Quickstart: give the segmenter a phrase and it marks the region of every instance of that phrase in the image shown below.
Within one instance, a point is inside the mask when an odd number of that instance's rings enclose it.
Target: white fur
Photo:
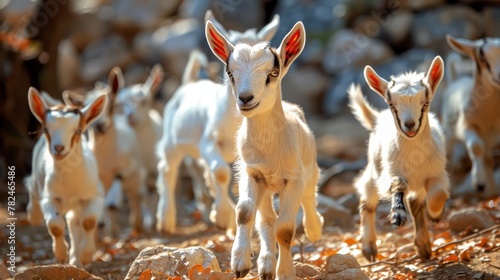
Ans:
[[[91,262],[95,249],[95,230],[102,211],[104,200],[104,191],[98,176],[97,162],[85,138],[76,136],[75,132],[82,132],[101,115],[107,103],[107,96],[100,96],[83,109],[75,109],[74,112],[81,112],[81,116],[77,113],[63,111],[63,106],[51,108],[45,103],[36,89],[30,87],[29,98],[30,109],[43,126],[44,134],[37,142],[33,151],[33,172],[26,182],[29,193],[28,218],[31,224],[38,225],[44,220],[53,240],[53,251],[57,260],[66,261],[68,257],[68,245],[65,239],[65,219],[68,224],[70,238],[69,263],[78,266],[86,265]]]
[[[379,112],[368,104],[362,94],[360,87],[352,85],[348,91],[350,99],[350,105],[356,118],[371,132],[368,147],[368,164],[361,176],[355,182],[355,186],[360,196],[361,228],[361,238],[363,253],[367,259],[374,260],[376,256],[375,210],[380,198],[395,198],[396,193],[402,192],[407,199],[403,202],[411,207],[410,201],[415,201],[417,206],[427,205],[427,211],[431,218],[439,218],[444,206],[444,202],[448,196],[449,182],[445,167],[446,163],[444,138],[441,127],[433,114],[428,112],[434,92],[442,77],[443,69],[442,59],[436,57],[428,73],[408,73],[392,78],[389,83],[379,77],[371,67],[365,67],[365,77],[371,88],[382,96],[391,107]],[[424,216],[411,209],[415,220],[415,243],[422,257],[428,258],[431,250],[425,220],[418,220]],[[402,225],[406,220],[406,209],[397,208],[393,205],[391,219],[399,219],[396,225]],[[432,69],[440,70],[433,80],[429,77]],[[415,123],[414,127],[408,128],[404,123]]]
[[[500,115],[498,111],[500,104],[500,38],[480,40],[474,42],[463,39],[457,39],[447,36],[448,43],[458,52],[466,55],[473,60],[475,67],[473,76],[462,77],[449,84],[445,92],[441,111],[444,130],[447,137],[447,142],[452,167],[458,164],[452,154],[453,149],[457,143],[462,143],[466,146],[468,155],[472,162],[472,186],[483,196],[487,197],[500,194],[500,186],[496,186],[493,176],[493,157],[492,150],[500,141]]]
[[[241,126],[238,130],[237,144],[238,158],[237,165],[239,173],[239,199],[236,207],[237,223],[237,231],[231,254],[231,266],[237,277],[244,277],[252,265],[251,259],[252,251],[251,245],[252,229],[255,220],[261,242],[261,250],[257,261],[259,273],[263,279],[271,279],[276,275],[278,279],[295,279],[295,271],[290,250],[296,227],[296,216],[301,205],[305,213],[303,221],[306,234],[310,240],[315,241],[321,238],[323,221],[321,216],[316,210],[316,185],[319,174],[316,158],[316,148],[313,134],[306,124],[302,110],[296,105],[283,102],[281,98],[281,81],[292,63],[299,55],[305,45],[305,31],[301,22],[297,23],[283,41],[278,50],[273,50],[264,42],[252,46],[240,43],[234,46],[223,37],[209,20],[206,27],[207,40],[214,54],[226,64],[229,79],[227,89],[233,93],[238,110],[244,117]],[[280,194],[280,213],[277,218],[272,205],[272,196],[275,192]],[[287,44],[296,46],[294,54],[285,62]],[[276,261],[276,241],[279,246],[279,257]],[[224,53],[219,52],[221,48],[217,41],[223,42]]]
[[[155,213],[157,204],[156,183],[158,158],[156,154],[156,146],[162,136],[162,119],[159,113],[152,108],[152,104],[154,95],[158,90],[163,80],[163,71],[161,66],[158,64],[153,67],[148,78],[145,83],[133,85],[120,90],[116,98],[115,105],[115,109],[119,115],[122,115],[133,129],[137,138],[143,167],[146,172],[147,200],[145,203],[149,206],[148,212]],[[146,221],[147,224],[154,224],[154,221]]]
[[[200,51],[194,51],[191,55],[183,77],[183,84],[176,92],[165,108],[163,127],[164,133],[158,149],[160,160],[158,167],[158,190],[160,197],[157,214],[157,230],[167,232],[175,232],[176,218],[175,191],[179,166],[184,158],[189,157],[202,164],[209,172],[205,181],[199,173],[193,172],[194,165],[185,163],[195,184],[195,193],[200,201],[200,190],[206,182],[215,192],[215,199],[210,212],[210,220],[218,226],[228,230],[228,235],[233,235],[236,228],[234,214],[234,204],[229,195],[229,186],[231,179],[231,170],[228,164],[235,161],[234,151],[236,131],[241,121],[241,117],[235,111],[235,101],[231,94],[230,89],[220,84],[215,83],[209,80],[198,80],[198,72],[202,66],[206,64],[206,58]],[[233,33],[242,35],[234,37],[234,40],[246,40],[254,43],[271,40],[277,30],[279,22],[279,16],[275,16],[272,22],[257,33],[252,29],[243,34],[236,32]],[[206,20],[213,20],[213,16],[210,10],[206,12]],[[209,206],[203,206],[201,210]]]

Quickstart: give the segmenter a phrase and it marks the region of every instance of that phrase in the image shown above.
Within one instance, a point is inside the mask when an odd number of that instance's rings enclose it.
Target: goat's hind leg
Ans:
[[[359,178],[357,178],[354,184],[360,197],[360,203],[359,207],[361,222],[360,235],[361,233],[362,252],[365,258],[371,262],[375,261],[377,255],[376,236],[375,217],[376,219],[376,210],[379,200],[376,185],[367,166],[367,168]]]
[[[390,191],[392,196],[391,208],[389,216],[391,223],[396,226],[402,226],[406,223],[407,219],[407,211],[404,203],[405,195],[408,189],[408,185],[407,180],[399,176],[392,177],[392,179]]]
[[[304,196],[302,200],[302,207],[304,214],[302,223],[304,228],[305,233],[309,240],[313,242],[318,241],[322,236],[322,229],[324,222],[323,218],[317,210],[317,200],[316,185],[318,176],[314,176],[311,181],[306,187],[304,191]]]

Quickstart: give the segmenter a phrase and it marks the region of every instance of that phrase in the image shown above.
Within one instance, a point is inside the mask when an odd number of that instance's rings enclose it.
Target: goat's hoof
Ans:
[[[241,271],[237,271],[235,272],[236,278],[242,278],[244,277],[249,273],[250,269],[245,269]]]
[[[264,280],[271,280],[275,279],[275,275],[272,273],[264,273],[259,275],[259,279]]]
[[[443,212],[445,211],[441,212],[437,217],[432,217],[429,213],[428,211],[427,214],[428,218],[431,222],[435,223],[439,222],[442,218],[443,216]]]
[[[415,242],[415,246],[420,257],[421,258],[425,260],[431,259],[430,258],[432,254],[431,244],[430,244],[429,240],[424,240],[420,242],[418,240],[416,241]]]
[[[405,211],[402,209],[394,209],[391,211],[390,218],[391,224],[392,224],[399,227],[405,225],[407,218],[406,211]]]
[[[486,188],[485,184],[476,184],[476,189],[479,193],[483,193],[486,189]]]
[[[370,242],[368,245],[362,247],[362,251],[363,255],[367,260],[371,262],[375,262],[377,254],[378,254],[376,246],[374,242]]]

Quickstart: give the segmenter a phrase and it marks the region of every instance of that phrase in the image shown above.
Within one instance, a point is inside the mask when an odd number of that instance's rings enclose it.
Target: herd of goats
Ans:
[[[255,228],[261,241],[257,265],[260,279],[296,279],[291,250],[299,207],[305,212],[302,221],[308,240],[316,241],[322,238],[323,217],[317,211],[316,190],[320,173],[314,136],[300,107],[282,100],[281,81],[306,44],[306,33],[302,22],[297,22],[276,49],[268,45],[279,27],[279,15],[260,31],[228,32],[207,11],[205,33],[210,50],[225,65],[224,84],[200,78],[198,73],[208,59],[198,50],[191,54],[180,86],[164,108],[163,118],[152,107],[153,97],[162,83],[163,71],[159,64],[154,67],[145,83],[125,87],[121,70],[116,66],[109,75],[108,84],[99,84],[84,96],[65,91],[61,102],[34,88],[28,90],[29,109],[40,123],[43,133],[33,149],[32,175],[25,180],[29,191],[28,218],[32,225],[45,224],[52,238],[53,252],[57,260],[79,266],[86,266],[91,262],[96,249],[95,236],[98,224],[105,216],[109,221],[111,234],[119,232],[115,207],[124,193],[128,198],[131,227],[139,232],[155,227],[158,232],[173,233],[176,229],[176,189],[180,166],[184,164],[193,182],[195,198],[199,199],[207,188],[213,191],[213,204],[204,208],[212,223],[234,235],[230,266],[236,277],[244,277],[252,267],[251,231]],[[493,176],[494,166],[493,149],[500,139],[500,119],[497,111],[500,104],[500,39],[465,40],[447,36],[447,42],[457,52],[468,56],[475,64],[473,76],[463,76],[447,86],[442,97],[442,109],[439,119],[428,110],[445,72],[444,61],[437,55],[426,73],[409,72],[384,79],[369,65],[364,68],[364,77],[370,88],[384,99],[389,108],[378,111],[367,102],[358,84],[348,88],[349,105],[355,117],[370,133],[367,152],[368,164],[354,182],[360,201],[362,254],[373,262],[377,254],[375,222],[377,205],[380,199],[391,199],[390,222],[398,227],[404,225],[410,213],[414,222],[414,243],[420,257],[428,260],[432,251],[426,220],[440,220],[450,194],[449,161],[456,145],[464,146],[471,163],[472,188],[485,195],[499,195]],[[230,184],[233,174],[230,162],[234,164],[239,191],[236,206],[230,195]],[[273,206],[273,195],[279,193],[279,216]],[[66,222],[69,234],[69,246],[65,238]]]

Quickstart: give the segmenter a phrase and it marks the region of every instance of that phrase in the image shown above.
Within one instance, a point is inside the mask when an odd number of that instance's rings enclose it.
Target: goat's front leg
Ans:
[[[486,145],[482,138],[478,134],[475,129],[469,128],[463,131],[463,136],[469,156],[472,162],[471,177],[472,175],[472,185],[479,193],[483,193],[487,196],[490,193],[485,193],[493,189],[494,189],[493,168],[492,164],[487,164],[487,158],[488,162],[492,162],[491,150],[487,149]]]
[[[156,216],[157,221],[156,226],[157,231],[162,232],[171,233],[175,232],[176,224],[176,212],[175,193],[179,166],[182,160],[183,156],[179,150],[174,148],[169,148],[165,153],[165,158],[161,159],[158,164],[158,176],[157,189],[159,196],[158,206]]]
[[[236,207],[236,219],[237,229],[231,253],[231,267],[237,278],[242,278],[247,274],[252,267],[252,248],[251,244],[252,230],[254,223],[256,212],[262,198],[262,194],[254,178],[249,176],[246,170],[240,175],[239,194],[239,198]]]
[[[80,246],[82,239],[83,232],[81,216],[82,212],[82,206],[80,203],[76,203],[68,213],[67,212],[66,218],[68,222],[68,227],[70,243],[69,258],[69,262],[70,264],[78,267],[82,267],[82,263],[80,257],[80,252],[81,246]]]
[[[32,226],[38,226],[42,224],[43,222],[43,213],[40,204],[40,198],[38,194],[37,194],[33,191],[29,191],[29,201],[27,207],[28,220]]]
[[[273,206],[273,194],[267,191],[263,191],[262,200],[258,208],[257,217],[256,228],[260,238],[261,247],[257,263],[259,276],[262,279],[266,280],[274,279],[276,272],[276,261],[277,263],[276,254],[276,242],[274,230],[274,226],[277,218]]]
[[[426,190],[422,189],[414,195],[416,196],[408,198],[408,203],[410,207],[414,222],[414,243],[419,255],[423,259],[430,259],[432,251],[430,241],[429,234],[425,217],[425,191]]]
[[[104,204],[104,199],[99,196],[86,201],[82,202],[82,213],[81,218],[83,230],[82,234],[82,238],[79,244],[80,248],[79,257],[82,265],[86,265],[91,262],[96,249],[95,246],[95,234],[97,223],[103,210]]]
[[[390,218],[391,224],[398,226],[402,226],[406,223],[407,219],[407,211],[404,204],[404,196],[408,189],[408,185],[407,180],[399,176],[392,177],[392,179],[390,191],[392,195],[391,209],[390,214]]]
[[[296,277],[295,270],[292,259],[291,250],[291,243],[295,235],[296,225],[296,217],[300,206],[301,200],[304,190],[304,182],[300,179],[290,179],[282,189],[279,200],[280,202],[279,215],[275,227],[275,233],[279,248],[279,255],[277,269],[277,279],[295,279]]]
[[[211,171],[211,176],[212,182],[215,182],[218,188],[215,192],[216,196],[214,201],[214,205],[210,214],[211,221],[221,228],[226,229],[230,232],[234,232],[236,228],[235,222],[235,206],[229,194],[229,185],[231,181],[231,175],[232,177],[231,169],[222,156],[219,148],[215,142],[209,141],[205,141],[200,144],[201,155],[208,165]]]
[[[360,230],[362,247],[362,252],[365,258],[371,262],[375,261],[377,255],[376,236],[375,218],[377,205],[378,205],[379,199],[375,182],[371,176],[370,166],[369,164],[362,175],[356,180],[354,185],[360,197],[360,203],[359,207],[361,222]]]
[[[442,176],[434,178],[427,180],[426,185],[427,194],[426,197],[426,205],[427,213],[432,221],[438,221],[441,219],[446,202],[449,197],[449,185],[450,185],[448,177],[445,172]]]
[[[146,193],[145,187],[141,179],[139,170],[138,170],[131,175],[133,176],[129,176],[124,180],[122,181],[123,189],[128,198],[128,202],[130,210],[129,220],[132,227],[135,232],[140,233],[144,231],[144,224],[143,219],[146,220],[146,215],[141,207],[141,203]],[[147,214],[150,214],[149,211]],[[151,219],[151,217],[148,218]]]
[[[49,197],[47,198],[42,198],[40,202],[46,225],[50,235],[51,235],[53,241],[52,246],[53,252],[57,260],[61,262],[65,262],[67,258],[68,254],[68,245],[65,239],[65,226],[64,215],[62,212],[62,208],[60,204],[60,200],[56,198]]]
[[[117,237],[120,231],[119,225],[118,220],[119,222],[118,213],[121,207],[123,198],[122,180],[117,178],[112,181],[111,186],[107,192],[105,202],[107,215],[109,220],[109,227],[111,236]]]

